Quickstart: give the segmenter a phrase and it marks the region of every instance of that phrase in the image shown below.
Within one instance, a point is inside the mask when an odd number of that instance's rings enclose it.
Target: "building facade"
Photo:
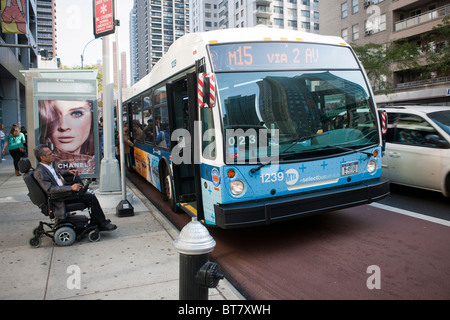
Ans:
[[[153,65],[165,54],[172,43],[189,31],[189,0],[135,0],[132,19],[130,19],[130,39],[135,43],[131,45],[132,80],[132,84],[141,79],[151,71]]]
[[[190,2],[191,20],[191,27],[190,32],[200,32],[217,29],[248,27],[253,27],[257,25],[264,25],[275,28],[297,30],[315,33],[319,32],[319,0],[193,0]]]
[[[435,70],[426,76],[422,71],[428,62],[427,56],[433,54],[431,48],[438,46],[450,46],[449,39],[440,36],[432,29],[443,23],[443,18],[450,16],[450,0],[344,0],[340,1],[330,0],[320,0],[320,34],[340,36],[348,42],[358,45],[364,45],[369,43],[384,44],[389,44],[401,39],[416,45],[422,54],[418,60],[423,68],[405,69],[395,65],[391,66],[391,75],[392,91],[387,94],[376,93],[375,99],[379,104],[392,103],[412,103],[450,105],[450,73],[439,70]]]
[[[37,39],[37,9],[35,0],[14,0],[2,2],[1,19],[2,25],[0,29],[0,123],[5,124],[5,132],[9,131],[13,123],[25,126],[26,122],[25,83],[25,76],[19,71],[37,67],[38,50]],[[23,18],[23,22],[17,23],[14,17],[18,16],[13,12],[18,10]],[[20,1],[20,5],[16,2]]]
[[[55,0],[36,0],[37,16],[37,31],[38,53],[45,58],[53,58],[57,56],[56,26],[55,17],[56,8],[55,7]]]

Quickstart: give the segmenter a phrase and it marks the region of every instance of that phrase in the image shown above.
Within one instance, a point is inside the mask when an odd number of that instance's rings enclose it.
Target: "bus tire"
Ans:
[[[171,209],[176,213],[178,213],[182,212],[181,210],[176,204],[173,191],[173,183],[170,174],[169,170],[166,166],[164,170],[165,172],[164,176],[163,185],[164,189],[163,196],[164,201],[168,201]]]

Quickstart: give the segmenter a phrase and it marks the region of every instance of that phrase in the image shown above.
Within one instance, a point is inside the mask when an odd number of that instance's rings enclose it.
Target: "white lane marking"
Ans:
[[[445,220],[428,216],[410,211],[393,207],[386,205],[378,203],[371,203],[370,205],[378,208],[398,213],[416,218],[440,224],[450,227],[450,221]]]

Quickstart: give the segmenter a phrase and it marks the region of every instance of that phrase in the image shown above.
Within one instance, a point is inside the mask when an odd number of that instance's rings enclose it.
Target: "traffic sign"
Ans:
[[[114,0],[93,0],[94,27],[94,34],[95,38],[97,38],[111,34],[115,33],[115,29],[114,4],[115,6]]]

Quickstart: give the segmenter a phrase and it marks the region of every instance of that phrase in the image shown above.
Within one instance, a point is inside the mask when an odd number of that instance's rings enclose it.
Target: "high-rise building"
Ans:
[[[131,45],[132,81],[135,82],[141,79],[151,71],[153,65],[165,54],[172,43],[189,31],[189,0],[135,0],[130,23],[131,42],[135,42]]]
[[[13,1],[2,1],[1,16],[0,39],[0,123],[5,124],[5,132],[9,131],[12,124],[16,122],[20,126],[26,124],[25,93],[25,78],[20,70],[27,70],[30,68],[37,67],[37,26],[36,22],[37,16],[35,0],[15,0]]]
[[[56,5],[54,0],[36,0],[37,22],[37,31],[38,53],[45,58],[52,58],[56,57],[57,44],[56,37],[55,7]]]
[[[138,53],[137,46],[138,42],[137,37],[138,36],[137,31],[136,8],[136,4],[135,2],[131,11],[130,10],[129,25],[129,32],[130,46],[129,50],[130,54],[130,78],[131,85],[135,83],[139,80],[138,73]]]
[[[191,20],[191,32],[201,32],[216,29],[251,27],[258,25],[265,25],[270,27],[303,31],[315,33],[319,32],[319,0],[193,0],[190,2]]]
[[[404,68],[398,65],[391,66],[391,76],[389,80],[392,84],[392,92],[385,94],[380,92],[380,88],[374,87],[377,103],[399,103],[450,104],[450,96],[448,88],[450,87],[450,73],[438,70],[428,73],[423,72],[429,64],[427,57],[433,53],[433,48],[445,46],[449,46],[449,39],[433,30],[433,28],[443,23],[443,18],[450,15],[450,0],[444,0],[345,0],[341,1],[329,0],[320,0],[320,34],[341,36],[347,42],[362,45],[370,43],[381,44],[387,44],[402,39],[417,46],[423,54],[418,60],[420,67],[412,69]]]

